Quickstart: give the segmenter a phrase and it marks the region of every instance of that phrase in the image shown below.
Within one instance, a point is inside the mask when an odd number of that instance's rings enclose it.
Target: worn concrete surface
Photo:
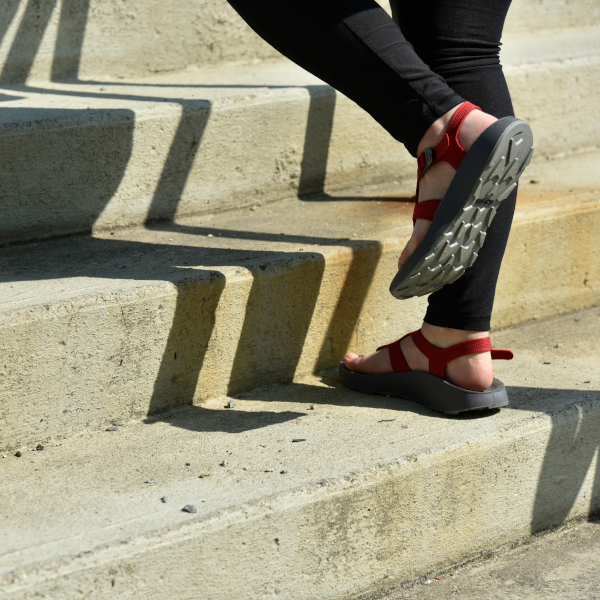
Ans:
[[[533,539],[530,543],[507,552],[498,552],[474,562],[464,567],[447,570],[411,585],[395,587],[391,581],[375,590],[354,596],[352,600],[446,600],[571,600],[598,600],[600,596],[600,587],[598,583],[598,565],[600,561],[600,521],[596,520],[543,535]]]
[[[5,83],[72,78],[85,79],[101,75],[132,76],[183,69],[189,66],[215,64],[232,61],[272,58],[279,55],[252,31],[223,0],[202,0],[161,2],[157,0],[50,0],[43,2],[28,2],[24,0],[4,0],[0,5],[0,81]],[[530,35],[534,32],[600,26],[600,11],[595,0],[522,0],[511,7],[505,29],[505,36]]]
[[[1,251],[0,302],[1,397],[0,447],[9,448],[43,437],[95,427],[108,420],[142,416],[178,406],[200,405],[217,396],[306,375],[333,367],[349,348],[362,354],[419,326],[426,305],[424,298],[398,302],[388,293],[400,250],[410,234],[412,205],[402,190],[371,188],[349,197],[317,196],[310,200],[281,202],[253,210],[240,210],[220,215],[178,220],[177,224],[107,232],[94,238],[76,237],[6,248]],[[598,304],[600,285],[600,205],[597,186],[563,189],[569,172],[575,185],[592,184],[597,153],[537,164],[532,170],[540,184],[524,183],[498,290],[493,326],[504,327]]]
[[[325,190],[332,191],[383,182],[414,180],[414,160],[366,113],[304,71],[286,62],[270,62],[252,66],[228,65],[126,80],[106,78],[83,82],[6,86],[1,90],[0,147],[4,165],[0,173],[0,240],[7,242],[139,224],[148,220],[211,213]],[[600,30],[589,32],[561,32],[518,40],[506,46],[505,66],[517,114],[530,121],[534,129],[537,158],[569,153],[598,145],[600,123],[588,117],[599,110]]]
[[[339,598],[358,592],[387,577],[398,582],[434,572],[507,544],[526,539],[531,533],[589,515],[600,508],[598,457],[600,417],[599,308],[496,334],[493,345],[515,350],[513,362],[498,362],[497,375],[509,386],[510,409],[448,418],[406,401],[367,396],[344,389],[335,374],[235,395],[236,408],[225,408],[229,397],[146,421],[117,421],[118,431],[104,431],[113,422],[65,440],[39,440],[45,449],[34,452],[35,443],[1,458],[0,519],[0,596],[15,600],[46,595],[53,598],[160,597],[201,598]],[[181,512],[186,504],[197,506],[197,514]]]
[[[159,1],[155,0],[49,0],[42,2],[28,2],[24,0],[4,0],[0,5],[0,82],[15,83],[31,80],[84,79],[99,75],[128,76],[183,69],[189,66],[277,57],[278,53],[256,35],[224,0]]]

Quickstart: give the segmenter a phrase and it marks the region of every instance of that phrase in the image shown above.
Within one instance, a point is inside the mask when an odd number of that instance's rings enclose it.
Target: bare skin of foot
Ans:
[[[491,385],[493,380],[493,372],[490,352],[469,355],[456,359],[447,365],[446,376],[450,382],[460,387],[474,391],[483,391]],[[420,182],[418,201],[443,198],[456,172],[448,163],[440,162],[427,170]],[[436,347],[445,348],[464,341],[488,337],[489,331],[470,331],[439,327],[424,323],[421,330],[425,338]],[[370,374],[380,374],[392,372],[388,349],[385,348],[372,354],[360,357],[350,352],[345,358],[346,367],[352,371]],[[475,110],[468,115],[459,132],[459,143],[467,152],[479,135],[497,120],[491,115]],[[417,155],[427,148],[433,148],[441,141],[456,107],[439,119],[427,130],[418,147]],[[411,370],[428,371],[428,360],[418,349],[410,337],[401,341],[401,348]],[[431,222],[423,219],[417,219],[410,239],[401,254],[398,264],[398,269],[403,265],[422,240],[430,226]]]

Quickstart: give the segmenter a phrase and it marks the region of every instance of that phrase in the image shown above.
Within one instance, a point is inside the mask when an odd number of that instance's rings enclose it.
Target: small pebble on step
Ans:
[[[281,469],[280,474],[286,474],[289,472],[286,470],[282,470]]]
[[[21,451],[17,451],[15,454],[15,457],[21,457],[22,455]]]
[[[157,483],[156,482],[155,478],[148,478],[148,479],[144,481],[144,483],[151,484]]]
[[[424,585],[430,585],[432,582],[432,580],[428,580],[424,582]]]
[[[213,234],[208,234],[207,238],[208,237],[210,238],[214,237]]]
[[[227,461],[222,461],[220,464],[220,466],[225,467],[228,465]]]
[[[191,505],[186,505],[182,510],[183,512],[192,513],[197,513],[197,509],[195,506]]]
[[[236,402],[234,401],[229,401],[228,405],[228,409],[229,408],[231,409],[236,407]]]
[[[310,410],[316,410],[316,406],[315,404],[311,404],[310,406]]]
[[[44,446],[42,444],[38,444],[36,447],[36,451],[42,451],[44,450]]]
[[[265,472],[274,472],[274,469],[270,468],[272,469],[266,469]]]
[[[119,428],[116,426],[113,426],[109,427],[105,430],[111,432],[118,431]]]
[[[162,503],[167,503],[168,501],[168,497],[166,496],[162,496],[164,497],[160,497],[162,498],[160,499]]]

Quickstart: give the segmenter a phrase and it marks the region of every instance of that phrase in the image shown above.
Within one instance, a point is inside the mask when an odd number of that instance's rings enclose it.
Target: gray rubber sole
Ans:
[[[486,236],[486,231],[493,219],[500,204],[516,187],[519,178],[533,156],[533,135],[528,124],[511,116],[498,121],[483,132],[473,145],[460,166],[434,217],[430,228],[421,243],[399,271],[391,283],[390,291],[395,298],[402,299],[428,294],[460,278],[475,261]]]
[[[450,415],[468,411],[500,408],[508,405],[508,397],[505,386],[501,381],[494,379],[491,387],[482,392],[475,392],[458,387],[440,378],[425,372],[413,371],[375,375],[351,372],[345,365],[344,361],[340,361],[339,374],[346,385],[351,388],[365,393],[397,397],[417,402],[431,409]]]

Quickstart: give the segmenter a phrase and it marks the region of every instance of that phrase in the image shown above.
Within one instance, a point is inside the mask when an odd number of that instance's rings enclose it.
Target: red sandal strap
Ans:
[[[429,372],[445,380],[445,369],[447,364],[457,358],[471,354],[489,351],[492,351],[492,359],[502,359],[509,360],[513,358],[513,352],[506,350],[493,350],[489,337],[466,341],[447,348],[438,348],[427,341],[420,330],[418,330],[410,334],[416,346],[429,360]]]
[[[417,158],[418,167],[416,197],[416,204],[423,204],[418,202],[419,194],[419,182],[425,172],[429,167],[442,161],[449,163],[457,171],[466,154],[466,152],[457,139],[461,127],[468,114],[474,110],[482,110],[477,106],[467,101],[460,105],[454,113],[449,123],[445,134],[442,139],[435,148],[429,148],[423,151]]]
[[[391,365],[394,372],[412,371],[411,370],[408,364],[400,346],[400,342],[407,336],[405,336],[399,340],[386,345],[380,346],[377,350],[388,348]]]
[[[429,200],[416,203],[413,213],[413,225],[417,219],[424,219],[432,221],[435,214],[442,200]]]

